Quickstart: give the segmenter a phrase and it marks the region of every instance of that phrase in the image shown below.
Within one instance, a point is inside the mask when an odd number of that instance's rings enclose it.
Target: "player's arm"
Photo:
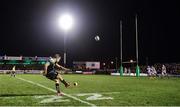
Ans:
[[[69,69],[64,67],[56,63],[56,66],[61,69],[66,70],[71,70]]]
[[[49,65],[48,61],[44,66],[44,70],[43,75],[47,75],[47,69]]]

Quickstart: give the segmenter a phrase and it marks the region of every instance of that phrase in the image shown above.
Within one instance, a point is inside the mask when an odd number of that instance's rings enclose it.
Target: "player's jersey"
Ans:
[[[147,72],[150,73],[151,72],[151,68],[149,67],[147,67]]]
[[[155,74],[157,74],[155,67],[150,68],[152,69],[152,73]]]
[[[55,66],[57,62],[55,62],[51,57],[47,63],[49,63],[49,65],[47,69],[47,72],[49,72],[53,70],[55,70]]]
[[[47,69],[48,72],[51,72],[49,71],[55,70],[55,64],[51,63],[50,64]]]
[[[47,69],[47,73],[46,77],[52,80],[56,79],[58,74],[58,72],[56,72],[55,67],[57,62],[55,62],[51,57],[47,63],[49,63],[49,65]]]
[[[15,65],[12,69],[12,71],[15,71]]]
[[[166,67],[164,65],[162,68],[162,72],[166,72]]]

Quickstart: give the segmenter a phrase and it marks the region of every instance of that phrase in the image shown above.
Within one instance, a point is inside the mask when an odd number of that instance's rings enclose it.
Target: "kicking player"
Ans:
[[[58,63],[61,59],[60,55],[59,54],[55,54],[54,57],[50,57],[48,61],[46,63],[44,69],[43,75],[47,77],[49,79],[55,81],[55,86],[57,91],[57,95],[60,96],[62,96],[63,95],[61,91],[60,90],[59,85],[61,81],[65,86],[66,88],[70,86],[70,84],[63,79],[61,75],[57,72],[55,68],[59,68],[65,70],[70,70],[66,68],[58,64]]]

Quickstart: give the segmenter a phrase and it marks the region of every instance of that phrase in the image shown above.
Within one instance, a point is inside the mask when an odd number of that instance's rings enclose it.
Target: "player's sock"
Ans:
[[[55,84],[56,86],[57,93],[61,93],[60,92],[59,84],[57,83]]]
[[[67,87],[69,86],[69,83],[67,83],[64,79],[60,81],[66,86],[64,87]]]

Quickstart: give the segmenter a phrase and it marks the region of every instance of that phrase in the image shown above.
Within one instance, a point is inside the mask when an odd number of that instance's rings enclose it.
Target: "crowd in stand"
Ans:
[[[44,65],[20,65],[16,64],[18,65],[0,65],[0,70],[12,70],[13,66],[16,66],[16,70],[42,70],[44,67]]]
[[[180,64],[175,63],[169,64],[164,64],[156,63],[158,64],[150,65],[140,65],[140,71],[141,73],[145,73],[149,75],[163,74],[161,73],[163,72],[169,74],[176,75],[180,75]],[[16,70],[43,70],[44,66],[42,65],[15,65],[16,66]],[[136,66],[124,66],[124,73],[135,73],[136,71]],[[6,65],[1,64],[0,66],[0,70],[12,70],[12,69],[14,65]],[[107,72],[107,69],[106,70]]]

